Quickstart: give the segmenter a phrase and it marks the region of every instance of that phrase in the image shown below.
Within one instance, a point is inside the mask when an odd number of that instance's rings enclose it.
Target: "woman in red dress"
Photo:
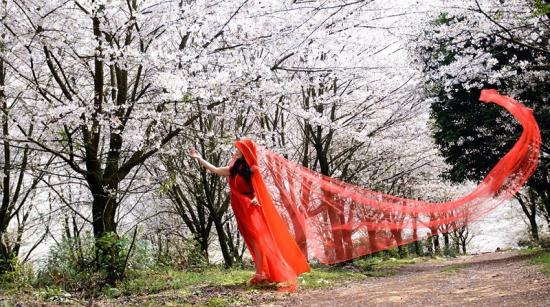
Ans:
[[[190,155],[211,172],[221,176],[226,176],[229,181],[231,206],[240,232],[248,248],[256,267],[256,274],[250,279],[249,284],[269,283],[273,282],[277,283],[278,291],[288,291],[292,292],[296,290],[296,280],[298,275],[309,270],[307,260],[290,234],[286,225],[276,210],[258,167],[256,152],[256,144],[248,139],[235,142],[236,149],[230,165],[225,167],[217,167],[204,160],[194,149]]]

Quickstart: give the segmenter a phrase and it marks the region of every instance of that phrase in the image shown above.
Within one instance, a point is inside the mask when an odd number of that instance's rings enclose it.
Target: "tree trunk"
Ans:
[[[537,206],[534,191],[531,190],[531,188],[528,188],[527,195],[525,195],[518,193],[516,197],[521,206],[522,210],[527,217],[529,222],[529,227],[533,241],[535,242],[539,242],[539,229],[536,218],[537,216]]]
[[[116,281],[121,279],[124,271],[123,265],[124,261],[123,251],[120,245],[120,239],[116,231],[115,215],[116,211],[115,203],[117,201],[111,196],[102,191],[94,194],[92,206],[93,224],[93,228],[95,240],[96,269],[105,274],[107,283],[114,285]]]
[[[239,235],[237,233],[237,238],[236,242],[234,241],[232,236],[231,233],[230,224],[226,222],[225,228],[228,235],[227,241],[229,249],[230,250],[232,255],[236,262],[238,262],[242,264],[243,260],[242,254],[243,256],[243,254],[239,249],[241,243]],[[243,244],[243,249],[245,246],[245,244]]]
[[[449,255],[450,253],[451,248],[450,245],[449,234],[447,233],[443,233],[444,241],[444,251],[445,255]]]
[[[536,216],[532,216],[534,217],[529,217],[530,229],[531,234],[534,241],[534,242],[538,242],[540,241],[538,225],[536,220]]]
[[[434,247],[433,241],[433,237],[428,237],[426,241],[426,243],[428,254],[433,256],[434,254],[433,245]]]
[[[392,230],[391,232],[398,246],[397,247],[399,252],[400,258],[405,258],[408,256],[408,252],[406,248],[402,244],[403,240],[402,239],[402,231],[400,230]]]
[[[214,218],[214,223],[218,237],[218,239],[223,258],[224,258],[225,267],[232,267],[234,263],[234,260],[229,249],[228,242],[228,238],[223,227],[223,225],[221,219],[217,218]]]
[[[413,238],[414,242],[415,252],[417,256],[423,256],[423,253],[421,245],[419,241],[418,234],[418,226],[417,228],[418,220],[418,214],[414,214],[413,217]]]
[[[94,238],[100,238],[107,233],[114,232],[116,233],[116,224],[115,219],[116,209],[114,204],[116,201],[113,197],[106,194],[106,193],[102,191],[95,193],[93,199],[92,208],[93,224]]]
[[[423,253],[420,242],[419,241],[415,241],[414,244],[415,251],[416,255],[421,257],[422,255],[423,257]]]
[[[439,234],[438,236],[437,234],[433,236],[434,252],[436,254],[440,254],[441,252],[439,238]]]
[[[10,247],[4,244],[4,242],[0,241],[0,276],[7,272],[10,272],[14,270],[13,263],[15,257],[11,251]]]
[[[2,126],[3,148],[3,161],[2,200],[0,207],[0,275],[8,271],[12,271],[12,254],[8,242],[4,242],[5,234],[8,228],[10,211],[9,212],[10,196],[10,163],[11,163],[9,146],[8,113],[7,104],[4,93],[5,78],[3,61],[0,59],[0,102],[2,109]]]
[[[342,259],[342,257],[347,258],[351,258],[351,248],[350,244],[352,241],[351,236],[351,232],[345,232],[333,226],[332,237],[337,258]],[[323,147],[320,139],[315,145],[321,173],[326,176],[330,176],[328,158],[327,154],[329,147],[327,144]],[[330,224],[335,226],[345,224],[345,216],[338,213],[336,209],[332,206],[325,205],[326,210],[330,221]],[[330,201],[334,201],[338,203],[338,205],[343,205],[342,201],[336,200],[332,194],[324,191],[322,196]],[[321,188],[323,190],[322,185]]]
[[[13,263],[17,256],[14,252],[12,247],[8,241],[7,242],[6,234],[10,221],[10,216],[14,208],[14,204],[12,202],[11,185],[10,181],[11,177],[11,145],[9,141],[10,137],[9,132],[9,111],[5,95],[4,87],[5,85],[5,75],[6,71],[4,67],[4,62],[0,59],[0,105],[2,109],[2,127],[3,157],[2,165],[3,179],[1,184],[2,186],[2,198],[0,206],[0,275],[14,270]]]

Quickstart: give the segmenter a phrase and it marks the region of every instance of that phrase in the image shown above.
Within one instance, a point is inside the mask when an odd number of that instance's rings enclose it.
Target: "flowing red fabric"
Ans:
[[[534,172],[538,163],[541,140],[539,129],[531,110],[513,99],[501,95],[495,90],[482,90],[480,100],[484,102],[494,102],[509,111],[523,126],[522,134],[511,150],[497,163],[482,182],[469,194],[459,199],[438,203],[402,198],[372,191],[328,177],[289,161],[268,150],[260,150],[257,157],[249,152],[256,152],[250,140],[247,146],[239,145],[249,164],[261,169],[263,176],[254,176],[253,185],[266,216],[274,220],[269,227],[284,255],[288,255],[288,263],[299,273],[308,269],[294,247],[296,242],[303,255],[308,258],[316,258],[322,263],[335,263],[409,243],[434,235],[456,230],[483,216],[500,204],[510,199]],[[281,216],[285,224],[280,223]],[[291,241],[288,230],[293,237]],[[298,259],[295,264],[292,259]]]
[[[251,182],[247,182],[242,176],[238,175],[229,178],[231,205],[237,222],[238,228],[249,250],[256,267],[256,275],[251,280],[252,284],[264,281],[281,283],[280,291],[294,291],[296,287],[296,280],[298,275],[309,270],[309,266],[307,260],[291,235],[286,224],[278,213],[275,207],[258,167],[256,145],[250,140],[242,140],[235,143],[252,171]],[[259,205],[255,205],[250,202],[255,195]]]

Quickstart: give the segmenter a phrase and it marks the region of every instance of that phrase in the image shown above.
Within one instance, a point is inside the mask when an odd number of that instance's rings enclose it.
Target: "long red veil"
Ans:
[[[537,168],[541,140],[540,132],[531,109],[508,97],[500,95],[496,90],[482,90],[480,100],[484,102],[493,102],[508,110],[521,124],[523,128],[522,134],[511,150],[498,162],[473,192],[461,198],[447,202],[435,203],[397,197],[369,190],[328,177],[289,161],[279,155],[265,149],[258,150],[258,164],[273,202],[303,254],[309,258],[316,258],[322,263],[336,263],[426,238],[432,235],[453,231],[483,216],[500,204],[512,198]]]

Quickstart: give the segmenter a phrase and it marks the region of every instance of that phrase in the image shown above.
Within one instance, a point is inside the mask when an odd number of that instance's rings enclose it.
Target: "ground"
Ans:
[[[30,290],[18,295],[5,296],[0,293],[0,305],[58,305],[117,306],[121,305],[148,306],[167,305],[171,306],[192,305],[223,306],[371,306],[438,306],[550,306],[550,279],[547,275],[550,271],[550,255],[547,251],[533,252],[504,251],[492,253],[452,258],[385,261],[381,263],[365,262],[346,268],[339,268],[334,272],[318,268],[300,278],[300,288],[296,293],[286,294],[276,292],[272,289],[254,289],[244,283],[252,272],[245,270],[226,272],[207,271],[203,273],[192,275],[185,273],[168,278],[164,275],[150,275],[135,286],[128,286],[122,295],[92,299],[77,298],[77,294],[62,300],[63,294],[53,295]],[[205,275],[212,275],[208,282],[198,277]],[[538,261],[548,266],[544,267],[532,263]]]
[[[311,306],[358,306],[387,305],[426,306],[436,305],[479,306],[550,306],[550,279],[540,272],[540,268],[527,262],[530,256],[508,251],[461,257],[453,260],[441,262],[428,262],[407,266],[399,270],[398,274],[389,277],[369,278],[363,281],[355,282],[328,290],[314,290],[289,296],[272,303],[273,306],[283,305],[288,306],[306,305]]]

